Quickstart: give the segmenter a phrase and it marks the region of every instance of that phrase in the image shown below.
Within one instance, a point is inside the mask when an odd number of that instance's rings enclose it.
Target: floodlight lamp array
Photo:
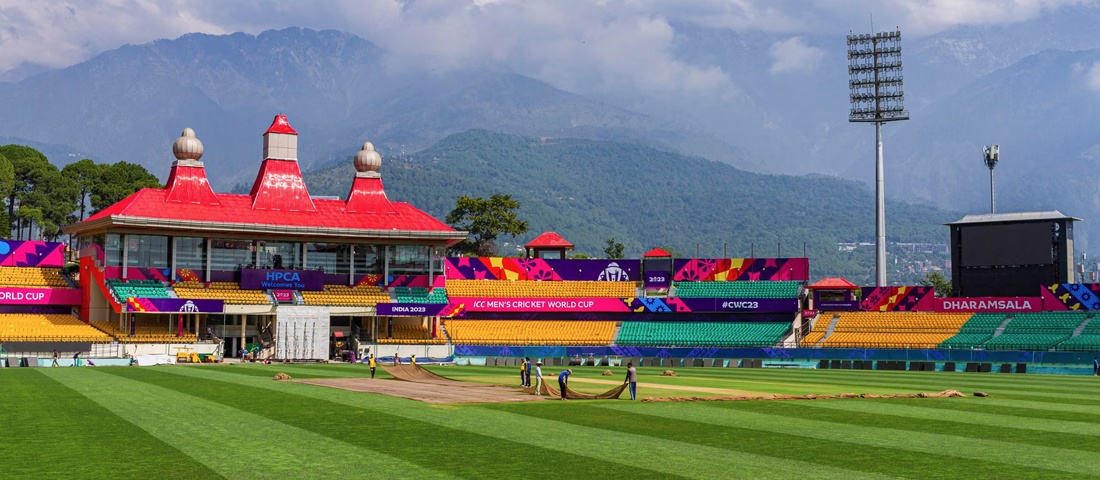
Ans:
[[[903,77],[901,54],[901,36],[900,31],[852,35],[847,36],[850,80],[850,100],[851,104],[850,121],[887,121],[908,119],[908,114],[904,108]]]

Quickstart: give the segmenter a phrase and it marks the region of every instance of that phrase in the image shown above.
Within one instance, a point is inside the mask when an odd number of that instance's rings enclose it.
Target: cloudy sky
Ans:
[[[1008,24],[1034,19],[1065,7],[1094,2],[1069,0],[679,0],[322,0],[318,1],[128,0],[70,1],[58,0],[0,0],[0,74],[28,64],[54,68],[69,66],[125,44],[139,44],[192,32],[223,34],[241,31],[251,33],[290,26],[343,30],[366,38],[390,52],[389,63],[395,69],[405,63],[443,68],[477,65],[504,65],[567,89],[581,82],[614,88],[626,82],[641,90],[720,89],[728,82],[720,68],[687,64],[672,54],[676,24],[693,24],[744,32],[765,31],[781,37],[768,48],[772,75],[813,68],[823,57],[823,49],[807,40],[811,35],[870,31],[870,13],[879,32],[899,25],[907,36],[924,36],[962,25]]]

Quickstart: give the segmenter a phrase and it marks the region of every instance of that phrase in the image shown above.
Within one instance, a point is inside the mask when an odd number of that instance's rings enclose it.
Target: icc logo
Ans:
[[[191,300],[187,300],[185,304],[181,306],[179,312],[188,313],[198,313],[199,309]]]
[[[629,281],[629,276],[616,262],[611,262],[599,275],[597,281]]]

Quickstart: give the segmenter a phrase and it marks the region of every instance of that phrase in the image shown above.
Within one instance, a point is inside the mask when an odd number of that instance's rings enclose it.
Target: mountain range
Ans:
[[[699,157],[753,172],[791,175],[792,185],[814,173],[866,182],[873,178],[874,136],[870,127],[848,124],[843,36],[806,36],[805,42],[823,48],[822,72],[797,72],[781,76],[769,71],[767,50],[781,35],[763,32],[748,33],[690,25],[676,25],[677,55],[682,61],[719,67],[739,89],[727,98],[651,98],[637,91],[597,97],[581,88],[571,92],[501,67],[438,71],[429,67],[391,71],[379,46],[351,34],[294,28],[251,34],[212,35],[196,34],[110,50],[71,67],[34,73],[0,88],[0,142],[35,145],[59,165],[87,157],[102,161],[125,160],[141,164],[163,178],[169,169],[171,143],[185,126],[194,128],[206,147],[205,160],[216,189],[251,183],[260,154],[260,135],[275,113],[286,113],[299,131],[302,169],[323,170],[350,157],[366,139],[375,143],[386,158],[430,158],[437,141],[474,129],[538,138],[602,141],[648,147],[676,162]],[[996,170],[999,211],[1057,209],[1086,221],[1077,228],[1077,248],[1086,251],[1092,238],[1100,238],[1100,170],[1097,160],[1100,147],[1092,130],[1100,98],[1100,38],[1091,33],[1100,16],[1097,9],[1068,9],[1022,24],[951,30],[905,43],[906,99],[912,119],[885,126],[887,195],[904,203],[922,202],[965,214],[988,211],[988,171],[981,162],[981,145],[1000,143],[1003,160]],[[888,232],[900,227],[906,219],[888,213]],[[870,210],[872,203],[850,204],[849,208]],[[545,172],[533,169],[526,173],[538,180]]]
[[[409,202],[442,219],[454,208],[454,199],[460,195],[484,197],[505,192],[520,202],[519,217],[531,224],[528,233],[515,239],[501,238],[512,245],[500,250],[515,255],[517,247],[544,231],[555,231],[575,244],[577,252],[600,256],[610,237],[623,244],[625,255],[635,258],[657,245],[689,257],[810,256],[814,278],[837,275],[864,282],[870,281],[869,268],[873,259],[874,212],[852,207],[873,202],[873,194],[858,182],[820,175],[790,176],[747,172],[719,162],[668,152],[637,144],[599,140],[518,136],[477,129],[446,137],[433,146],[409,156],[384,159],[381,171],[389,198]],[[888,201],[889,242],[947,244],[948,230],[941,224],[956,219],[958,214],[933,207]],[[346,197],[355,173],[350,161],[304,175],[311,194]],[[908,271],[908,261],[890,265],[890,281],[915,283],[924,273]],[[865,245],[850,252],[837,248],[840,242]],[[914,258],[891,246],[890,257]],[[947,255],[938,256],[940,268]]]

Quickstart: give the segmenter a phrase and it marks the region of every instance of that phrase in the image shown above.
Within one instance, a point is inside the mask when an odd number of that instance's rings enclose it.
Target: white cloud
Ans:
[[[877,31],[900,26],[909,36],[933,33],[959,25],[1005,23],[1027,20],[1081,0],[749,0],[619,0],[325,0],[320,2],[284,0],[124,0],[80,1],[0,0],[0,73],[26,62],[62,68],[127,43],[142,43],[192,32],[219,34],[241,31],[254,34],[269,29],[293,26],[347,31],[368,39],[388,51],[387,66],[396,69],[504,68],[526,74],[573,91],[612,91],[627,88],[650,93],[714,95],[736,90],[727,73],[712,65],[691,63],[676,56],[676,25],[689,24],[747,32],[760,31],[792,37],[772,45],[772,73],[793,72],[820,62],[823,50],[806,45],[808,35],[844,33],[858,25],[867,25],[867,12],[874,12]]]
[[[769,56],[774,60],[768,71],[773,74],[813,70],[825,55],[824,50],[807,45],[803,37],[792,37],[785,40],[773,43],[769,49]]]
[[[918,34],[932,34],[958,26],[1000,25],[1016,23],[1034,19],[1042,15],[1064,7],[1082,5],[1096,5],[1093,0],[896,0],[890,3],[900,11],[901,17],[900,23],[905,25],[905,30]],[[889,29],[895,25],[884,26],[876,29],[880,31]]]
[[[1084,74],[1085,85],[1090,90],[1100,92],[1100,61],[1092,65]]]

